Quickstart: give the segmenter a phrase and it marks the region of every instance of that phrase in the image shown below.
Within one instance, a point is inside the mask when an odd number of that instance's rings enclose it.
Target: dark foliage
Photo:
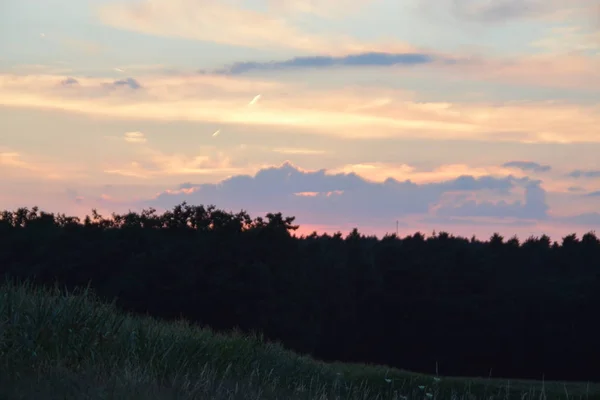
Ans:
[[[440,233],[427,237],[419,233],[400,239],[393,235],[380,239],[362,236],[356,229],[345,238],[342,234],[295,237],[294,217],[284,217],[279,213],[253,219],[245,212],[231,213],[208,207],[183,204],[160,216],[153,209],[105,218],[94,212],[84,220],[25,209],[0,214],[0,275],[21,278],[35,278],[38,283],[53,284],[56,280],[68,288],[90,284],[99,295],[109,300],[118,297],[117,304],[124,309],[165,318],[183,317],[218,330],[261,331],[268,339],[281,341],[289,348],[323,359],[383,364],[421,372],[433,373],[437,362],[440,374],[496,377],[571,380],[600,380],[598,365],[600,358],[600,240],[591,232],[579,239],[574,235],[566,236],[559,245],[545,236],[520,242],[515,238],[505,241],[499,234],[484,242]]]

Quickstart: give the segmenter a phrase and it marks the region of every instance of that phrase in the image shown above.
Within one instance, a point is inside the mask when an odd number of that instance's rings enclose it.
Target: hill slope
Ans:
[[[502,399],[543,398],[549,399],[570,398],[600,399],[600,384],[588,384],[435,377],[381,367],[346,364],[326,364],[285,350],[279,345],[262,342],[259,338],[240,335],[222,335],[190,325],[184,321],[168,323],[151,318],[136,317],[118,312],[114,306],[101,303],[91,292],[63,293],[59,290],[40,289],[28,284],[5,283],[0,289],[0,398],[7,399],[221,399],[432,399],[471,398]]]

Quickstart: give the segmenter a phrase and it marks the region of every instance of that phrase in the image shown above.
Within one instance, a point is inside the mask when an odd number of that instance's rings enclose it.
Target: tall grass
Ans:
[[[498,380],[479,378],[468,379],[427,376],[389,368],[352,364],[327,364],[288,351],[278,344],[267,343],[259,337],[235,333],[224,335],[193,326],[184,321],[169,323],[146,317],[133,316],[118,311],[113,304],[103,303],[88,289],[69,294],[57,289],[37,288],[28,283],[18,284],[7,282],[0,287],[0,399],[236,399],[319,399],[600,399],[600,385],[592,384]]]

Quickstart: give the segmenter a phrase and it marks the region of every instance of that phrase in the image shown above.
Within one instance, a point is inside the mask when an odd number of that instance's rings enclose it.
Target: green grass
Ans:
[[[146,317],[133,316],[120,312],[112,305],[102,303],[88,290],[62,296],[58,290],[40,289],[28,284],[7,283],[0,287],[0,399],[228,399],[319,399],[600,399],[600,384],[494,380],[485,378],[455,378],[427,376],[389,368],[352,364],[326,364],[286,350],[278,344],[265,343],[258,338],[239,334],[223,335],[189,325],[184,321],[169,323]]]

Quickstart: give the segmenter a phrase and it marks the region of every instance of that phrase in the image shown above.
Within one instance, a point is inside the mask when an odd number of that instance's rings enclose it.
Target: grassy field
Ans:
[[[543,399],[600,399],[600,384],[495,380],[484,378],[455,378],[428,376],[382,367],[347,364],[326,364],[291,352],[276,344],[265,343],[258,338],[239,334],[221,335],[189,325],[183,321],[171,323],[129,315],[117,311],[113,305],[103,304],[88,290],[63,296],[58,290],[37,289],[29,285],[5,284],[0,289],[0,399],[256,399]]]

